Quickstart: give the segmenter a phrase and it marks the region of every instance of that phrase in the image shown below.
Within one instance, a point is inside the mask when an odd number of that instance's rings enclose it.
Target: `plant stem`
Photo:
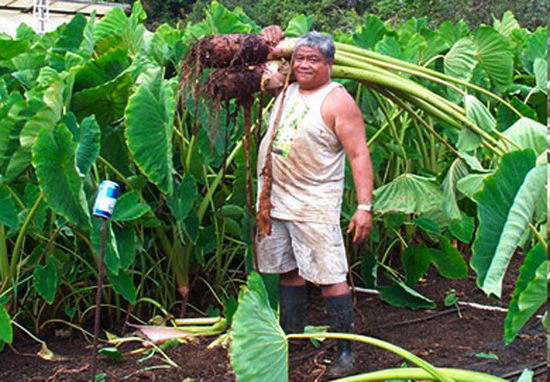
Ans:
[[[409,86],[402,81],[398,81],[389,77],[383,77],[376,74],[370,73],[368,71],[355,68],[343,67],[334,65],[332,75],[337,78],[346,78],[378,84],[401,92],[405,92],[411,95],[419,98],[429,103],[433,106],[440,109],[443,113],[447,113],[450,117],[464,124],[470,129],[483,138],[488,142],[495,147],[499,147],[498,142],[486,132],[472,122],[464,115],[452,108],[441,102],[440,98],[420,87]]]
[[[31,209],[25,220],[17,237],[15,245],[12,254],[10,269],[10,276],[13,277],[17,271],[18,263],[19,258],[25,236],[29,226],[40,206],[44,200],[44,196],[41,192],[35,203]]]
[[[327,338],[351,340],[376,346],[389,351],[417,365],[438,380],[442,382],[456,382],[444,372],[436,368],[427,362],[408,351],[390,343],[385,341],[370,337],[355,334],[343,333],[315,333],[307,334],[292,334],[286,335],[286,339],[301,338],[306,339],[317,338],[315,339]]]
[[[332,381],[333,382],[359,382],[376,381],[399,380],[409,380],[436,381],[433,375],[420,368],[398,368],[394,369],[387,369],[343,378]],[[437,370],[442,372],[452,378],[457,382],[507,382],[506,380],[487,374],[466,370],[447,368],[436,368]]]
[[[105,242],[107,227],[107,220],[102,219],[101,224],[101,233],[100,250],[98,256],[98,276],[96,296],[94,326],[94,336],[91,367],[92,382],[95,381],[97,366],[97,350],[99,338],[100,322],[101,302],[104,272],[104,267],[103,260],[104,256]]]
[[[547,248],[548,249],[546,240],[540,234],[536,228],[533,224],[529,223],[529,227],[533,233],[535,237],[536,237],[538,242],[542,245],[543,249],[547,252]]]
[[[5,227],[2,225],[0,225],[0,296],[9,283],[9,269],[10,271],[6,242],[5,231]]]
[[[339,43],[335,43],[337,50],[337,56],[340,51],[344,51],[354,53],[365,58],[370,58],[374,59],[373,64],[380,65],[383,63],[395,64],[397,67],[402,68],[411,69],[417,72],[419,77],[425,74],[440,78],[454,83],[460,85],[462,85],[480,92],[502,103],[519,116],[522,117],[523,115],[509,103],[500,97],[489,91],[476,85],[430,69],[403,61],[371,51],[350,45]]]

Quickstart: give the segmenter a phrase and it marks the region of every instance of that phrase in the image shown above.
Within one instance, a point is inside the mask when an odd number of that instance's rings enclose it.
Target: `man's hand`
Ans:
[[[353,241],[354,244],[359,244],[369,237],[372,229],[372,213],[368,211],[357,210],[353,216],[350,222],[349,227],[347,231],[348,234],[354,230],[355,230]]]
[[[263,29],[260,33],[260,34],[268,44],[272,46],[276,46],[280,41],[284,39],[284,33],[282,29],[278,26],[276,25],[272,25]]]

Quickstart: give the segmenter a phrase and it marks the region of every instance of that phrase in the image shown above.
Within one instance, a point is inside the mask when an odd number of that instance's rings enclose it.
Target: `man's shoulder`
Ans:
[[[342,109],[355,108],[357,107],[354,99],[351,95],[341,84],[336,83],[341,86],[335,86],[328,94],[323,105],[324,108],[328,108],[334,110],[342,111]]]

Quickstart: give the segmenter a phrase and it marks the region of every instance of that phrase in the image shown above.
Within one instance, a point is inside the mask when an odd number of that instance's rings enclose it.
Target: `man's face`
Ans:
[[[319,49],[307,46],[300,46],[293,56],[292,66],[296,79],[299,84],[301,89],[309,90],[313,90],[327,83],[331,77],[331,69],[332,63],[328,63]]]

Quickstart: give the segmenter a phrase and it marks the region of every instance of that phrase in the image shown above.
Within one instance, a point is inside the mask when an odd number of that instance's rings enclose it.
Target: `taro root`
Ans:
[[[261,63],[267,61],[268,55],[273,49],[264,39],[261,35],[249,34],[222,34],[216,35],[208,36],[198,41],[193,47],[190,55],[186,61],[193,65],[197,63],[203,68],[209,67],[216,68],[220,68],[239,65],[245,65]]]
[[[288,64],[275,61],[271,61],[261,65],[236,66],[219,69],[210,74],[208,82],[206,84],[204,92],[214,99],[219,99],[225,101],[232,99],[242,100],[261,90],[282,88],[284,80],[290,69]]]

